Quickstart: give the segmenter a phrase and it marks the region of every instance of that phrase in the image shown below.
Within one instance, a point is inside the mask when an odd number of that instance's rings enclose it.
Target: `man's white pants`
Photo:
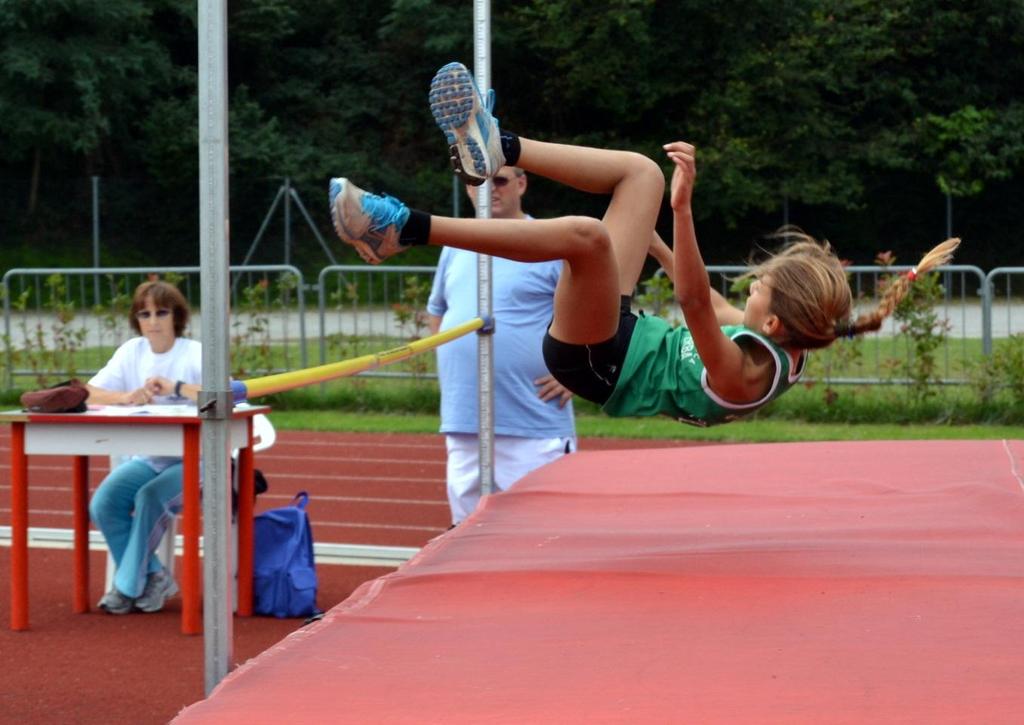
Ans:
[[[514,482],[536,468],[576,450],[576,437],[532,438],[500,435],[495,437],[494,448],[494,493],[507,490]],[[447,458],[447,492],[453,523],[459,523],[476,509],[481,495],[479,468],[479,437],[471,434],[450,434],[446,436]]]

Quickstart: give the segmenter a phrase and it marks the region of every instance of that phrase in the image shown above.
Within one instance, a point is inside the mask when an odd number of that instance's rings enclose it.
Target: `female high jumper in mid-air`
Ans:
[[[584,191],[612,196],[602,220],[577,215],[535,221],[444,217],[410,209],[397,199],[364,192],[345,178],[331,179],[329,195],[333,222],[338,235],[370,263],[377,263],[415,244],[450,246],[525,262],[565,259],[566,264],[556,290],[553,317],[542,346],[549,370],[564,386],[616,416],[668,415],[699,426],[728,422],[756,410],[791,387],[803,370],[807,351],[827,347],[835,340],[877,330],[917,277],[949,261],[960,239],[948,239],[927,253],[915,268],[889,285],[876,309],[852,319],[852,295],[844,268],[828,244],[791,232],[781,250],[746,273],[753,279],[743,311],[711,289],[694,230],[690,199],[696,178],[695,146],[679,140],[663,147],[674,167],[669,194],[674,221],[674,244],[671,252],[656,234],[655,224],[666,186],[662,169],[652,160],[637,153],[541,142],[500,130],[467,68],[452,62],[439,70],[431,83],[430,107],[449,144],[453,169],[469,184],[481,184],[505,165],[513,165]],[[629,302],[648,253],[656,257],[670,273],[686,325],[674,328],[660,317],[632,314]]]

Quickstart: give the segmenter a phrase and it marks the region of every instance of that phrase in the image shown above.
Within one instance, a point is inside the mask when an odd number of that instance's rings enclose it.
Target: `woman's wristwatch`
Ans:
[[[181,389],[184,383],[185,382],[181,380],[177,380],[175,384],[174,389],[174,397],[181,397]]]

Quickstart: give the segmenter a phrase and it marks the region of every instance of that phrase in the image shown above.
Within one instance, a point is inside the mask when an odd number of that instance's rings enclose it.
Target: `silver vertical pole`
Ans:
[[[99,205],[99,183],[100,177],[95,175],[91,177],[92,186],[93,246],[93,267],[97,269],[100,267],[100,253],[99,242],[100,238]],[[93,274],[94,284],[94,305],[100,305],[100,296],[99,273]]]
[[[198,58],[201,305],[203,337],[202,360],[202,388],[198,403],[202,412],[203,536],[205,688],[206,695],[226,676],[231,659],[233,642],[230,552],[229,459],[229,427],[231,404],[229,385],[228,314],[229,304],[228,215],[227,14],[226,0],[198,0]]]
[[[285,193],[283,221],[284,227],[284,265],[291,265],[291,196],[290,177],[285,177],[284,184]]]
[[[487,496],[492,492],[494,484],[494,423],[493,400],[493,334],[478,334],[479,423],[479,455],[481,496]],[[474,0],[474,72],[477,85],[485,97],[491,87],[490,47],[491,43],[490,22],[490,0]],[[492,320],[492,272],[491,257],[478,254],[478,315],[488,322]],[[491,181],[487,180],[477,191],[477,218],[491,218]]]

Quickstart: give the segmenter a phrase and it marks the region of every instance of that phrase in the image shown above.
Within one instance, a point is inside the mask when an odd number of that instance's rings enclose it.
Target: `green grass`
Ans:
[[[810,430],[784,434],[805,440],[818,435],[837,436],[845,426],[865,430],[874,425],[881,431],[868,437],[958,437],[956,430],[965,429],[968,437],[983,437],[990,429],[994,437],[1024,437],[1024,402],[1005,391],[984,402],[976,390],[968,386],[933,386],[926,397],[916,397],[907,386],[885,385],[828,387],[823,384],[796,387],[746,421],[704,431],[663,418],[617,420],[601,414],[597,406],[580,400],[575,401],[581,434],[606,436],[725,439],[740,435],[733,430]],[[306,420],[310,429],[436,432],[439,394],[436,378],[407,379],[355,377],[261,398],[257,402],[272,405],[277,420]],[[14,408],[21,390],[0,392],[0,402]],[[774,433],[751,433],[769,441]],[[851,431],[851,438],[868,435]],[[915,433],[903,435],[903,429],[913,429]]]
[[[596,406],[583,402],[577,402],[577,430],[579,437],[602,437],[735,442],[773,442],[830,440],[1024,439],[1024,412],[1019,405],[979,406],[972,421],[964,412],[968,392],[960,389],[940,389],[933,400],[918,404],[907,403],[904,390],[876,387],[865,389],[840,388],[835,405],[824,406],[822,388],[796,388],[751,419],[706,429],[681,424],[667,418],[613,418],[598,412]],[[327,384],[324,395],[316,387],[255,401],[271,405],[273,422],[279,430],[438,434],[439,423],[436,381],[421,381],[358,379]],[[7,407],[16,407],[19,391],[0,393],[0,402]],[[1010,418],[1010,423],[997,421],[999,417]]]
[[[816,351],[809,357],[806,375],[817,379],[834,378],[906,377],[906,365],[913,357],[909,337],[902,335],[893,337],[871,336],[858,338],[852,341],[841,341],[824,350]],[[966,379],[984,358],[982,340],[974,338],[947,338],[935,351],[936,374],[941,378],[959,380]]]
[[[987,439],[1024,438],[1024,429],[1020,426],[992,425],[936,425],[807,423],[798,421],[764,419],[739,422],[707,429],[696,428],[678,423],[667,418],[617,419],[602,415],[577,414],[577,432],[580,437],[601,437],[738,442],[772,442],[842,440]],[[437,434],[439,425],[438,415],[416,414],[380,414],[317,410],[281,410],[272,412],[273,423],[280,430],[294,430],[336,432],[410,433]]]
[[[748,420],[707,429],[686,426],[668,418],[620,419],[605,416],[594,404],[576,400],[577,428],[580,436],[757,442],[819,440],[940,439],[1024,438],[1024,403],[1005,394],[983,403],[973,389],[963,386],[935,386],[925,398],[918,399],[904,386],[837,386],[826,396],[826,385],[796,387]],[[425,379],[417,381],[356,378],[329,383],[322,393],[317,386],[263,400],[274,407],[274,420],[284,429],[412,433],[437,433],[439,397],[436,380]]]

